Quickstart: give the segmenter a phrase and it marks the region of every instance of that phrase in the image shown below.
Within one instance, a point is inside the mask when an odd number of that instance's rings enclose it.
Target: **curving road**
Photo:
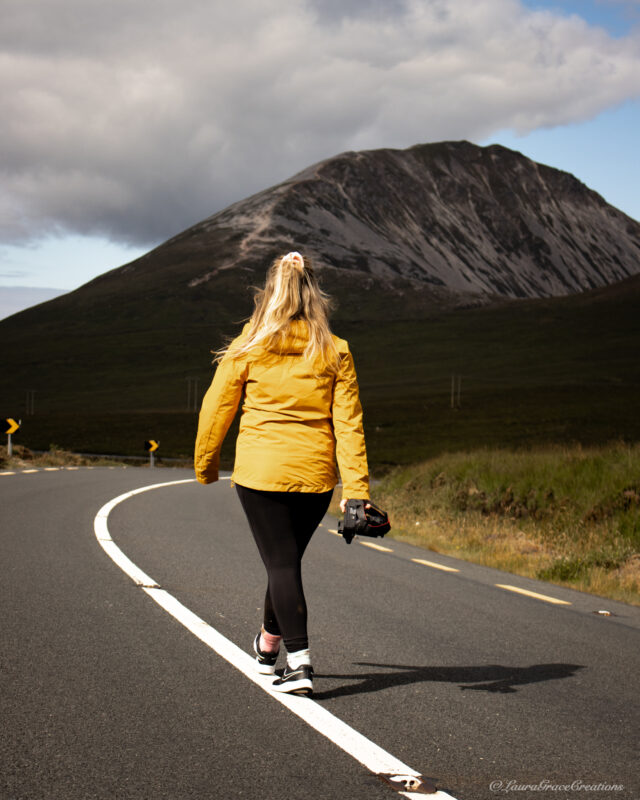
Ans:
[[[0,474],[0,557],[2,565],[2,735],[0,745],[0,797],[6,800],[112,798],[235,798],[388,799],[396,793],[341,744],[310,725],[299,705],[291,712],[154,601],[153,592],[136,584],[102,548],[93,531],[97,513],[111,500],[140,487],[193,477],[187,470],[83,468]],[[425,776],[445,794],[464,800],[509,796],[522,800],[541,797],[634,800],[640,796],[637,768],[640,609],[459,561],[390,540],[372,542],[390,550],[373,549],[357,541],[349,547],[329,530],[336,524],[329,517],[313,539],[304,563],[316,681],[314,701],[302,701],[311,716],[322,717],[366,737],[372,747]],[[202,626],[248,652],[259,623],[264,584],[263,568],[229,480],[210,486],[181,483],[135,494],[113,506],[104,522],[117,547],[179,606],[194,613]]]

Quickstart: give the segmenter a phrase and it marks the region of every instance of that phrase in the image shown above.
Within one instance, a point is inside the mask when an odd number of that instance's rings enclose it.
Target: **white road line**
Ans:
[[[337,530],[327,528],[328,532],[337,536],[341,536],[341,535]]]
[[[105,551],[119,567],[155,601],[203,642],[271,696],[375,774],[384,773],[417,777],[418,773],[335,716],[310,698],[294,696],[275,692],[271,689],[271,678],[256,673],[254,659],[210,625],[192,612],[141,570],[123,553],[113,541],[108,530],[108,518],[112,509],[120,503],[138,494],[160,488],[194,482],[194,478],[150,485],[122,494],[104,505],[98,512],[94,521],[94,530],[97,540]],[[406,791],[397,793],[411,800],[423,800],[425,794]],[[438,800],[456,800],[450,795],[440,790],[430,796]]]
[[[412,558],[411,560],[416,563],[428,566],[434,568],[446,571],[453,572],[459,572],[459,569],[447,566],[434,562],[422,559]]]
[[[495,584],[495,586],[527,596],[546,601],[554,604],[571,605],[571,602],[562,600],[549,596],[531,591],[511,585]]]
[[[392,549],[384,546],[373,543],[362,541],[358,542],[363,546],[383,552],[393,552]]]
[[[155,484],[137,489],[119,496],[102,507],[94,519],[94,532],[100,544],[114,562],[138,585],[148,587],[158,587],[157,583],[133,563],[112,540],[108,528],[107,520],[112,508],[127,499],[141,493],[157,488],[178,484],[191,483],[195,479],[186,479],[167,483]]]

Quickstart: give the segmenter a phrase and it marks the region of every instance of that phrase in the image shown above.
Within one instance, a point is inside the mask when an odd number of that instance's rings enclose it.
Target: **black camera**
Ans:
[[[338,531],[349,545],[356,535],[361,535],[369,537],[383,537],[391,528],[387,513],[367,501],[359,499],[347,500],[344,520],[338,522]]]

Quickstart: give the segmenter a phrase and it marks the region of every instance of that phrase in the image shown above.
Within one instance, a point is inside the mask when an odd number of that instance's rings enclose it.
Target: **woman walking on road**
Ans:
[[[239,337],[217,354],[218,366],[212,383],[202,402],[195,451],[196,479],[204,485],[218,480],[220,447],[245,393],[232,478],[268,575],[263,625],[254,642],[258,672],[273,675],[282,640],[288,653],[283,675],[272,682],[275,691],[311,694],[313,677],[307,631],[307,610],[301,578],[301,559],[312,536],[326,512],[337,480],[336,457],[343,485],[341,506],[343,513],[348,499],[369,500],[369,479],[357,380],[353,361],[347,342],[331,334],[328,321],[329,299],[319,287],[310,260],[294,251],[276,260],[268,271],[265,287],[255,295],[255,311]]]

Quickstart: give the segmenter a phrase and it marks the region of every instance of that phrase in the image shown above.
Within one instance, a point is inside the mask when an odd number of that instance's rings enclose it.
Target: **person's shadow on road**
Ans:
[[[564,663],[536,664],[526,667],[509,667],[498,665],[472,666],[419,666],[380,664],[365,662],[356,662],[356,666],[374,667],[388,671],[382,672],[366,672],[346,674],[315,674],[314,678],[327,680],[358,681],[355,683],[343,684],[333,689],[314,691],[314,700],[320,700],[379,691],[393,687],[425,682],[439,682],[458,683],[461,690],[479,690],[489,692],[510,693],[518,691],[513,687],[544,681],[562,679],[571,677],[584,666]]]

